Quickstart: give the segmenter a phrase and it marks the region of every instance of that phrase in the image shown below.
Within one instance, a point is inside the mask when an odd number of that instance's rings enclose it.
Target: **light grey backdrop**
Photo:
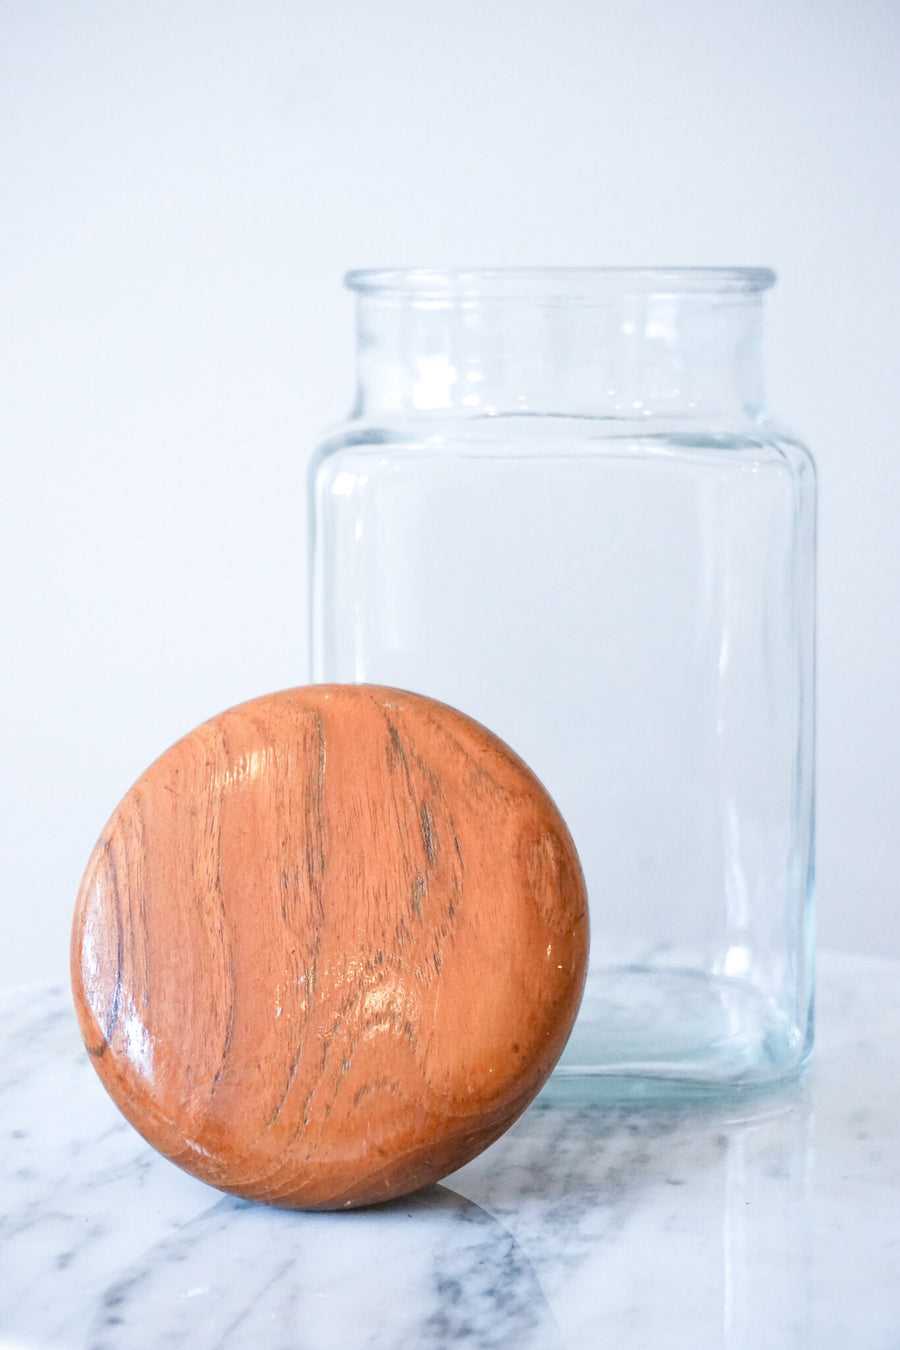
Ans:
[[[898,359],[898,6],[885,0],[758,0],[724,5],[715,0],[512,0],[201,3],[0,2],[0,402],[3,454],[1,983],[65,971],[71,908],[83,865],[105,818],[139,771],[177,736],[228,704],[307,679],[305,462],[322,427],[342,416],[352,393],[351,306],[339,283],[349,265],[600,264],[770,264],[781,274],[767,307],[771,404],[810,441],[820,465],[820,938],[830,946],[900,955],[900,724]]]

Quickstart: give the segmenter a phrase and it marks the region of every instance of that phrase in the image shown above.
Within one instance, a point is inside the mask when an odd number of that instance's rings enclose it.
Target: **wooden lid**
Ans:
[[[151,1144],[196,1177],[237,1195],[305,1209],[350,1207],[400,1195],[455,1170],[501,1134],[540,1089],[565,1044],[581,998],[588,948],[587,898],[577,856],[563,820],[537,779],[504,743],[463,714],[421,696],[378,687],[322,685],[262,697],[215,717],[178,742],[149,768],[118,806],[90,859],[78,898],[72,940],[72,979],[81,1032],[102,1081],[121,1110]]]

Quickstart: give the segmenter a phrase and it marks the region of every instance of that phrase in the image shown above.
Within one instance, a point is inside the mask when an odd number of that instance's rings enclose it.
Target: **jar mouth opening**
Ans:
[[[776,272],[764,267],[512,267],[457,269],[397,268],[353,269],[344,276],[344,284],[360,296],[397,300],[455,303],[485,299],[520,299],[549,302],[589,303],[627,294],[662,296],[752,294],[764,292],[775,284]]]

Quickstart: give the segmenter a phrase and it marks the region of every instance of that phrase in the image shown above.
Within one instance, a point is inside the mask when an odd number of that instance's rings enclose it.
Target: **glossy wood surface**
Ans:
[[[291,1207],[334,1208],[370,1203],[408,1192],[455,1169],[500,1135],[539,1090],[564,1046],[581,997],[589,942],[585,888],[574,847],[558,811],[532,773],[501,741],[462,714],[421,696],[370,686],[312,686],[258,699],[213,718],[177,743],[150,767],[118,806],[93,852],[78,896],[72,940],[73,989],[83,1037],[100,1077],[123,1113],[158,1150],[201,1179],[230,1192]]]

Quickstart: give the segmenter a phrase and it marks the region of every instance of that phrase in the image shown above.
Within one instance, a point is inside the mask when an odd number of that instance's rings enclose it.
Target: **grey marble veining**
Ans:
[[[562,1344],[533,1268],[509,1231],[481,1208],[443,1188],[436,1187],[413,1200],[362,1213],[348,1226],[340,1213],[296,1217],[227,1198],[146,1253],[110,1286],[95,1312],[86,1343],[101,1350],[147,1344],[170,1347],[301,1346],[324,1350],[388,1350],[398,1346],[435,1350],[452,1343],[492,1350],[510,1346],[556,1346]]]
[[[898,1350],[900,1328],[900,964],[829,956],[820,964],[819,1046],[810,1076],[779,1093],[706,1104],[607,1108],[536,1104],[496,1145],[438,1187],[380,1209],[350,1214],[295,1215],[225,1198],[154,1155],[109,1103],[80,1046],[66,990],[11,990],[0,1002],[0,1349],[168,1347],[292,1350],[435,1350],[447,1346],[548,1350],[681,1350]]]

